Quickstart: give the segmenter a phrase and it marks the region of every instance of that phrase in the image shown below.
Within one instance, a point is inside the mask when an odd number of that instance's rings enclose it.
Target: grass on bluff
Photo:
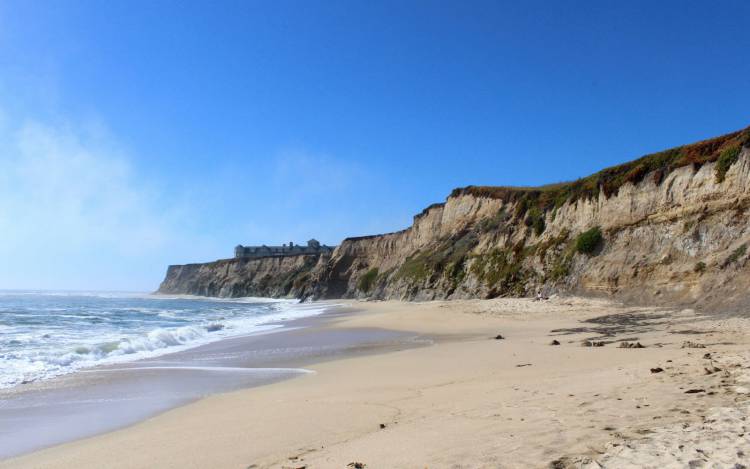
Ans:
[[[539,258],[540,261],[544,261],[548,251],[552,248],[554,250],[563,245],[567,243],[570,236],[570,229],[565,228],[556,236],[554,236],[536,245],[536,254]]]
[[[519,250],[507,249],[494,249],[488,253],[475,256],[471,268],[471,270],[477,278],[496,292],[511,293],[518,295],[524,295],[524,284],[527,274],[523,268],[523,262],[527,254],[526,249],[523,248]]]
[[[444,273],[453,280],[460,279],[465,273],[464,269],[468,254],[478,243],[478,237],[476,233],[469,231],[458,234],[450,239],[444,240],[441,244],[430,250],[418,252],[406,259],[397,272],[396,278],[403,278],[413,282],[421,282],[435,275]]]
[[[747,244],[743,243],[743,244],[734,250],[726,259],[722,265],[722,268],[725,268],[732,264],[736,262],[746,254],[747,250]]]
[[[574,181],[535,187],[470,186],[456,189],[452,192],[451,197],[463,195],[500,199],[505,203],[518,202],[516,216],[520,218],[533,206],[544,212],[555,209],[570,201],[597,199],[601,191],[607,197],[617,194],[622,186],[628,182],[636,184],[642,181],[650,172],[657,186],[672,172],[679,168],[692,165],[696,169],[707,163],[716,162],[716,177],[719,182],[723,181],[725,173],[737,160],[742,147],[750,147],[750,126],[748,128],[718,137],[648,155],[627,163],[604,169],[590,176]]]
[[[504,207],[500,209],[499,208],[498,212],[491,216],[484,218],[477,223],[477,228],[480,233],[484,233],[494,231],[498,229],[504,225],[510,218],[510,214],[507,213]]]
[[[726,173],[733,164],[738,160],[741,148],[738,146],[727,148],[722,151],[717,161],[716,170],[716,181],[720,183],[724,181]]]
[[[369,293],[374,285],[376,280],[379,273],[379,268],[373,268],[369,270],[369,271],[362,275],[358,281],[357,288],[361,291],[365,293]]]

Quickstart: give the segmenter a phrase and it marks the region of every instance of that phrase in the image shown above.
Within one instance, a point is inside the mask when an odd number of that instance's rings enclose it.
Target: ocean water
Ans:
[[[259,333],[283,326],[278,322],[322,313],[324,309],[318,305],[299,304],[294,300],[275,300],[255,298],[234,299],[230,300],[157,296],[127,293],[69,292],[22,292],[0,291],[0,388],[6,388],[29,382],[46,379],[80,369],[103,364],[131,361],[178,351],[230,337]]]

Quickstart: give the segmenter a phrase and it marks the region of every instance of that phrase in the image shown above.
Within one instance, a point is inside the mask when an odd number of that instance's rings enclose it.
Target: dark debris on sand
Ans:
[[[555,329],[550,332],[555,333],[566,334],[589,333],[594,333],[603,337],[610,337],[620,336],[624,334],[636,334],[648,331],[653,329],[655,325],[666,323],[670,318],[670,314],[666,313],[659,314],[651,313],[644,313],[636,311],[630,311],[621,313],[609,314],[589,319],[581,322],[586,325],[581,327],[571,328]]]
[[[641,349],[646,347],[639,342],[634,342],[636,343],[630,342],[621,342],[619,346],[619,348],[634,348]]]
[[[714,373],[716,373],[722,371],[722,369],[718,367],[712,365],[709,369],[709,367],[704,367],[704,372],[706,375],[710,375]]]
[[[602,347],[606,344],[605,343],[604,341],[591,341],[587,340],[582,343],[582,346],[587,347]]]
[[[568,459],[566,458],[561,458],[550,462],[550,463],[548,467],[551,469],[565,469],[568,465]]]
[[[705,345],[691,341],[686,341],[682,344],[681,348],[705,348]]]

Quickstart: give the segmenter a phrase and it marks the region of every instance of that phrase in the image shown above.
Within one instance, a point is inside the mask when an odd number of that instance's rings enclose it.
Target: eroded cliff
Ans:
[[[748,208],[750,177],[750,129],[650,155],[573,182],[537,188],[470,187],[454,190],[445,203],[432,205],[415,217],[412,226],[400,232],[344,240],[331,256],[303,262],[299,260],[222,261],[210,264],[171,267],[160,291],[224,296],[259,295],[327,298],[348,297],[392,298],[413,300],[530,295],[541,289],[545,294],[570,292],[615,295],[629,300],[729,305],[744,301],[750,277],[746,275],[748,233]],[[598,227],[602,235],[589,250],[577,245],[581,234]]]

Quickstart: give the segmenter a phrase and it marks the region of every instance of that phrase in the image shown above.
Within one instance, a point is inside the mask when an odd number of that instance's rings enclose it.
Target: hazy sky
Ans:
[[[443,200],[452,188],[472,184],[530,185],[572,179],[649,152],[750,126],[750,1],[493,1],[235,1],[4,1],[0,3],[0,288],[154,290],[169,263],[199,262],[231,255],[234,244],[305,242],[311,235],[331,245],[345,237],[403,229],[424,206]]]

